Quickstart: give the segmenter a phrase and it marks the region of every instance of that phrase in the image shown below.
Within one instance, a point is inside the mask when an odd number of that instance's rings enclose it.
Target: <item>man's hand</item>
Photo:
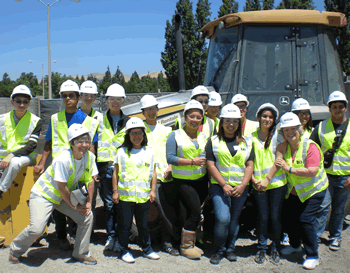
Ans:
[[[350,187],[350,177],[345,181],[344,186],[345,189],[349,189]]]
[[[170,167],[168,167],[164,173],[164,179],[166,180],[170,180],[172,177],[172,168]]]
[[[118,204],[119,202],[119,196],[118,191],[113,191],[112,199],[115,204]]]
[[[9,154],[0,162],[0,166],[2,169],[6,169],[8,166],[10,162],[14,156],[11,152],[10,154]]]
[[[39,164],[39,165],[34,166],[34,172],[40,175],[44,172],[44,166]]]
[[[90,214],[91,210],[91,202],[90,204],[89,202],[84,205],[78,204],[75,209],[79,211],[79,215],[82,216],[88,216]]]
[[[156,192],[152,190],[150,193],[150,202],[153,203],[155,201],[156,197]]]

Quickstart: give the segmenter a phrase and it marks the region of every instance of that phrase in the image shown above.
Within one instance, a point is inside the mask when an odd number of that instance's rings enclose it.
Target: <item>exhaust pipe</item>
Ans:
[[[177,56],[178,74],[179,86],[179,90],[182,91],[186,90],[185,84],[184,65],[183,57],[182,44],[181,18],[179,14],[175,14],[175,19],[176,47]]]

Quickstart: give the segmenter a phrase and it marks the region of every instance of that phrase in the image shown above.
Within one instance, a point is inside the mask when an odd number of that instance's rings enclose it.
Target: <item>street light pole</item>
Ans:
[[[42,63],[42,81],[43,95],[43,99],[45,99],[45,88],[44,85],[45,87],[44,74],[44,63]]]
[[[61,0],[56,0],[54,3],[50,4],[46,4],[40,0],[37,0],[47,7],[47,12],[48,20],[47,18],[48,24],[47,22],[48,30],[47,28],[48,46],[48,87],[49,99],[52,99],[52,94],[51,77],[51,52],[50,33],[50,7],[54,5],[56,3],[60,1]],[[81,1],[79,0],[72,0],[77,3]],[[20,2],[22,0],[15,0],[16,2]]]

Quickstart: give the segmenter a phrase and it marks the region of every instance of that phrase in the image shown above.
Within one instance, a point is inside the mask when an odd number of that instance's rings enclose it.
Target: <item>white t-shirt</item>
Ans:
[[[54,180],[60,182],[67,183],[69,178],[69,171],[70,159],[72,155],[72,151],[69,151],[69,156],[66,155],[68,154],[63,154],[53,161],[52,170],[53,168],[54,174]],[[77,183],[86,168],[88,168],[87,163],[88,165],[88,153],[86,153],[80,160],[74,159],[75,167],[75,175],[73,184]],[[94,176],[98,174],[97,166],[96,165],[95,160],[95,156],[90,152],[89,152],[91,156],[91,160],[93,160],[93,169],[90,176]]]

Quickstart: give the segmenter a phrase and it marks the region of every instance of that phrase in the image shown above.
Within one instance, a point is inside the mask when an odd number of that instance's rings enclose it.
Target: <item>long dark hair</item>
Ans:
[[[261,129],[261,117],[263,112],[266,111],[270,111],[272,114],[274,118],[273,124],[272,125],[269,129],[269,132],[266,137],[264,147],[266,149],[269,147],[270,143],[276,128],[277,122],[277,118],[276,113],[274,109],[268,107],[261,110],[257,113],[257,117],[259,121],[259,126]]]
[[[242,136],[242,126],[241,119],[239,119],[239,124],[237,129],[234,134],[234,138],[235,136],[237,139],[237,143],[241,143],[239,142],[244,141],[244,138]],[[219,130],[217,134],[219,138],[223,138],[224,136],[224,130],[222,124],[223,126],[223,119],[225,118],[220,118],[219,126]]]
[[[311,131],[311,129],[313,126],[313,122],[311,112],[312,111],[308,110],[310,115],[310,118],[308,122],[305,127],[306,130]],[[297,115],[298,115],[299,118],[299,113],[302,111],[298,110],[296,111],[292,111]]]
[[[124,142],[122,146],[123,147],[125,147],[128,155],[130,156],[130,152],[133,147],[133,144],[130,139],[130,131],[132,130],[128,130],[125,135]],[[139,128],[142,129],[143,135],[143,140],[141,144],[142,147],[147,146],[148,142],[147,136],[144,128]],[[134,128],[132,129],[136,129],[138,128]]]

